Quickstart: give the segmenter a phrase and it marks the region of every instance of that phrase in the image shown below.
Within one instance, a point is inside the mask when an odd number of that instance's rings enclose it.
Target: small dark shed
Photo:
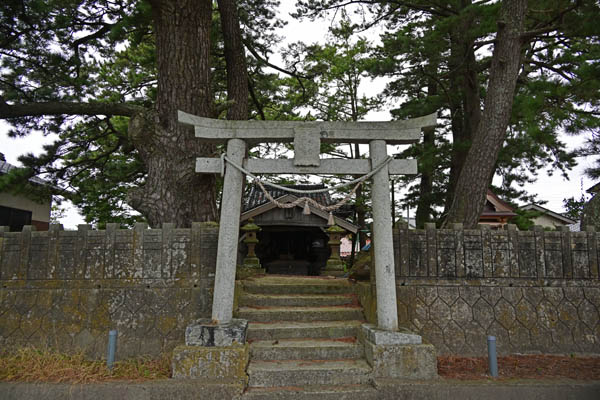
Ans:
[[[325,231],[328,227],[329,213],[309,205],[311,213],[307,215],[303,214],[304,203],[291,208],[279,208],[268,200],[262,191],[258,186],[253,185],[245,198],[241,220],[242,225],[250,218],[263,229],[258,233],[259,244],[256,249],[256,253],[267,273],[274,274],[316,275],[324,267],[330,254],[327,235]],[[342,217],[352,214],[352,209],[346,208],[334,214],[334,223],[350,233],[356,233],[359,228]],[[300,197],[271,187],[265,186],[271,196],[281,203],[292,203]],[[322,205],[329,205],[333,203],[328,192],[306,195]],[[291,189],[312,190],[325,188],[325,185],[288,185]]]

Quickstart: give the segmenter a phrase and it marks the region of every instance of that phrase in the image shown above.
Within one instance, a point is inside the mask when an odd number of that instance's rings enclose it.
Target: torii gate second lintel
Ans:
[[[178,111],[179,122],[194,126],[196,136],[201,140],[213,142],[227,142],[227,158],[252,173],[263,173],[330,174],[334,173],[355,174],[366,174],[387,158],[386,144],[404,144],[417,142],[420,138],[421,129],[436,126],[436,113],[404,121],[378,122],[353,122],[243,121],[219,120],[200,117]],[[378,328],[394,332],[398,328],[392,235],[391,206],[389,192],[389,174],[416,174],[416,160],[393,160],[386,166],[372,176],[373,223],[377,300]],[[236,168],[226,168],[224,179],[212,315],[213,321],[223,324],[229,323],[232,318],[241,199],[244,175]],[[294,160],[273,160],[245,159],[247,143],[276,142],[288,142],[294,141],[295,155]],[[370,160],[319,159],[320,141],[335,143],[369,143]],[[221,160],[213,158],[197,158],[196,173],[217,173],[221,171]]]

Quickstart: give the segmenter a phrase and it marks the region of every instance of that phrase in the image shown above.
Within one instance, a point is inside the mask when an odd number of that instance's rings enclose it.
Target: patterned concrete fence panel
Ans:
[[[168,223],[161,229],[148,229],[142,223],[131,230],[119,230],[114,224],[99,232],[82,225],[78,231],[64,231],[55,225],[47,232],[36,232],[27,227],[21,233],[10,233],[0,227],[0,346],[7,348],[25,345],[46,345],[66,351],[81,349],[91,356],[104,357],[108,330],[119,330],[119,356],[154,355],[184,342],[184,329],[193,319],[210,317],[217,247],[218,227],[214,224],[193,224],[192,229],[176,229]],[[499,353],[532,352],[557,353],[600,353],[600,281],[598,277],[599,235],[593,232],[572,232],[461,230],[430,230],[395,230],[394,237],[399,323],[419,333],[437,348],[439,353],[485,354],[486,335],[497,335]]]
[[[518,231],[511,227],[505,231],[451,229],[440,230],[430,227],[424,230],[398,229],[394,233],[398,307],[400,324],[420,333],[442,354],[459,353],[473,355],[485,355],[487,334],[497,336],[499,353],[535,352],[552,353],[600,353],[600,282],[598,278],[600,235],[594,232],[547,232],[537,228],[532,231]]]
[[[394,231],[396,274],[397,278],[413,278],[417,277],[440,278],[465,278],[469,279],[490,278],[575,279],[598,279],[598,251],[600,244],[600,236],[594,232],[548,232],[543,230],[521,231],[515,229],[503,230],[491,230],[487,229],[469,230],[456,229],[446,230],[432,228],[423,230],[412,230],[400,229]]]
[[[105,355],[108,330],[115,329],[119,331],[118,352],[120,357],[144,354],[155,355],[183,342],[185,328],[191,320],[209,316],[215,263],[218,228],[213,224],[193,224],[192,229],[175,229],[172,224],[164,224],[162,229],[147,229],[146,224],[137,224],[133,230],[122,230],[109,223],[106,230],[94,231],[84,224],[76,231],[63,231],[60,226],[52,226],[48,232],[35,232],[28,226],[18,233],[12,233],[0,227],[0,345],[5,348],[27,345],[48,346],[65,351],[82,350],[89,356],[100,357]]]

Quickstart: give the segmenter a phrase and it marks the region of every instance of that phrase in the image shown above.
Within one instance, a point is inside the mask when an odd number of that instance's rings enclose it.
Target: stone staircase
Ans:
[[[248,367],[249,383],[244,398],[257,399],[376,399],[376,391],[371,385],[372,370],[364,358],[364,348],[356,337],[364,320],[363,311],[352,292],[351,284],[347,280],[318,277],[262,276],[248,279],[242,282],[243,292],[239,304],[237,317],[249,320],[247,335],[250,346],[250,362]]]

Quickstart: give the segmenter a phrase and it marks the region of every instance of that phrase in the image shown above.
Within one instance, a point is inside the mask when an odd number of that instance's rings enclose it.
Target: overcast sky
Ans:
[[[581,194],[581,180],[583,180],[583,189],[586,190],[595,183],[583,175],[584,169],[592,165],[593,159],[579,159],[579,164],[569,175],[569,180],[565,180],[558,174],[549,177],[547,171],[540,171],[536,183],[526,187],[529,192],[539,194],[539,199],[549,202],[544,206],[556,212],[563,212],[562,199],[573,196],[579,198]],[[0,120],[0,152],[4,153],[7,161],[12,164],[20,165],[17,160],[18,156],[30,152],[39,155],[43,144],[53,142],[53,137],[44,137],[38,133],[33,133],[27,137],[14,139],[9,138],[7,134],[10,128],[6,123]],[[311,22],[307,20],[300,22],[289,19],[289,23],[280,34],[285,38],[285,42],[304,41],[308,43],[323,41],[327,33],[329,22],[319,21]],[[80,223],[84,223],[82,219],[72,207],[62,221],[66,229],[74,229]],[[385,82],[380,80],[375,82],[366,82],[361,89],[367,94],[375,94],[383,88]],[[384,111],[370,114],[367,119],[374,121],[379,120],[383,121],[390,120],[390,115],[388,111]],[[582,137],[565,137],[561,138],[571,148],[575,148],[583,141]],[[279,58],[274,58],[271,62],[280,63]],[[389,145],[389,153],[396,151]],[[287,12],[283,10],[282,17]]]

